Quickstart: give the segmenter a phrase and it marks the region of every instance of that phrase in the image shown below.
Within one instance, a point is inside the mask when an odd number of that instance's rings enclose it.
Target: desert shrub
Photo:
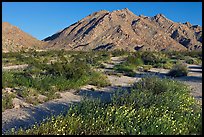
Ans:
[[[3,53],[2,56],[3,60],[3,64],[5,65],[9,63],[10,64],[16,64],[14,65],[24,64],[24,60],[25,62],[24,58],[24,54],[22,54],[19,52],[10,52],[8,53]]]
[[[163,65],[165,64],[161,63],[157,63],[152,66],[155,68],[163,68]]]
[[[176,59],[185,60],[186,57],[190,57],[200,59],[202,60],[202,51],[198,51],[194,50],[195,51],[172,51],[164,52],[168,57],[172,59]]]
[[[138,66],[143,65],[144,64],[142,59],[138,57],[136,57],[132,55],[131,55],[127,57],[126,61],[128,64],[132,64]]]
[[[136,83],[135,83],[133,87],[136,89],[141,90],[146,90],[153,93],[154,94],[159,94],[164,92],[168,92],[168,91],[170,88],[168,84],[169,84],[169,81],[157,78],[158,77],[145,77],[147,78],[142,78],[142,80]]]
[[[106,66],[105,65],[101,63],[98,67],[101,68],[106,68]]]
[[[186,51],[182,53],[186,56],[189,56],[193,58],[197,58],[202,60],[202,50],[198,51],[194,50],[195,51]]]
[[[125,60],[125,62],[123,62],[117,65],[115,65],[113,69],[120,73],[121,73],[125,74],[123,75],[132,76],[130,77],[135,76],[135,72],[134,72],[138,67],[143,65],[144,64],[142,59],[141,58],[138,54],[132,54],[128,56]]]
[[[135,76],[134,68],[135,70],[136,68],[137,67],[131,64],[123,63],[121,64],[115,65],[113,69],[120,73],[122,73],[127,76]]]
[[[78,88],[83,85],[88,84],[88,82],[92,80],[92,83],[98,86],[104,86],[109,85],[109,84],[106,77],[101,74],[96,73],[91,69],[90,65],[85,62],[81,61],[76,58],[72,58],[70,62],[66,62],[68,61],[62,59],[63,57],[58,60],[57,62],[49,64],[44,64],[43,61],[38,59],[32,58],[29,67],[24,70],[25,71],[13,72],[3,72],[3,78],[2,83],[3,81],[3,87],[18,87],[33,88],[39,93],[48,97],[48,99],[52,99],[57,95],[53,94],[57,91],[61,91],[69,89],[74,89]],[[28,95],[28,92],[24,92],[27,93]],[[25,96],[22,97],[26,97],[26,94]],[[55,89],[52,88],[55,87]],[[23,91],[22,94],[24,93]]]
[[[143,71],[146,72],[152,68],[152,65],[143,65]]]
[[[142,59],[146,65],[154,65],[158,63],[166,63],[167,59],[167,56],[166,58],[165,54],[158,52],[143,52],[141,56]]]
[[[81,52],[75,55],[73,55],[73,58],[79,60],[77,61],[83,62],[90,65],[95,66],[96,66],[100,65],[101,61],[105,61],[110,59],[110,54],[109,52],[101,51],[93,51],[89,52]]]
[[[126,55],[129,53],[126,51],[121,49],[121,50],[116,49],[116,50],[111,51],[111,55],[114,57]]]
[[[110,86],[110,82],[107,77],[107,76],[104,75],[104,74],[97,72],[93,72],[91,75],[91,80],[90,78],[89,84],[99,87],[103,87]]]
[[[164,64],[163,63],[163,68],[166,69],[171,69],[173,66],[173,64],[169,61],[167,62]]]
[[[188,72],[188,70],[187,65],[183,63],[178,63],[180,64],[175,64],[172,68],[167,75],[169,76],[176,77],[187,76]]]
[[[21,90],[17,90],[16,93],[16,95],[21,97],[24,98],[28,97],[29,96],[33,94],[30,94],[29,90],[25,89],[27,88],[22,88]]]
[[[6,109],[10,109],[14,107],[13,106],[12,99],[16,96],[12,93],[10,94],[6,93],[2,93],[2,112],[6,110]]]
[[[184,56],[183,52],[179,51],[167,51],[165,52],[164,52],[169,58],[174,59],[178,59],[182,60],[185,59],[185,54]]]
[[[21,53],[19,52],[10,52],[6,53],[3,53],[2,56],[4,58],[20,58],[21,57]]]
[[[13,73],[9,71],[3,71],[2,74],[2,88],[11,87],[13,87],[12,81],[13,77]]]
[[[120,77],[123,75],[123,74],[115,72],[116,71],[106,71],[105,74],[108,75],[114,75]]]
[[[84,75],[88,75],[89,71],[90,73],[90,68],[86,63],[75,60],[74,59],[71,63],[65,62],[56,62],[52,64],[49,67],[48,65],[47,71],[50,76],[50,74],[55,76],[57,75],[60,76],[64,76],[68,79],[77,79]]]
[[[193,97],[189,95],[189,88],[185,85],[179,82],[166,79],[150,78],[144,79],[143,79],[130,90],[119,90],[114,93],[110,102],[103,102],[99,99],[85,99],[80,103],[72,106],[66,114],[57,116],[53,116],[41,123],[35,125],[28,129],[20,129],[16,131],[14,128],[10,134],[27,134],[31,135],[35,134],[42,135],[49,134],[72,135],[101,135],[99,134],[108,135],[153,135],[179,135],[198,134],[202,134],[202,115],[201,107],[197,105],[197,103]],[[145,84],[150,84],[152,88],[150,86],[146,87]],[[162,86],[161,89],[159,87]],[[157,91],[161,90],[161,92]]]
[[[199,59],[188,56],[187,56],[185,60],[186,63],[191,64],[199,64],[200,62],[200,60]]]
[[[32,66],[30,65],[25,69],[22,71],[26,74],[28,74],[32,76],[32,77],[36,77],[44,73],[42,69],[35,67],[37,66]]]
[[[166,61],[165,63],[157,63],[153,65],[154,68],[158,68],[171,69],[173,65],[170,61]]]
[[[20,89],[15,91],[17,92],[15,94],[18,96],[22,97],[25,101],[26,102],[30,104],[36,105],[40,103],[40,100],[38,98],[39,91],[37,91],[37,90],[32,88],[20,87]],[[47,99],[50,100],[50,98]]]

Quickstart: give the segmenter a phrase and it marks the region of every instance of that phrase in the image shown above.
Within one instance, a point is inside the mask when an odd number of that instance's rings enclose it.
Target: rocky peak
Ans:
[[[9,30],[16,28],[18,28],[14,26],[7,22],[2,22],[2,27],[3,31],[6,30],[4,31]]]
[[[2,22],[2,26],[11,26],[11,24],[7,22]]]
[[[128,12],[131,12],[132,13],[128,8],[125,8],[120,11]]]
[[[192,26],[189,22],[187,22],[183,23],[183,24],[189,27],[193,27]]]
[[[90,15],[90,16],[101,15],[107,13],[109,13],[109,11],[105,10],[101,10],[96,12],[95,12]]]
[[[160,13],[154,16],[155,19],[163,18],[167,19],[166,18],[163,14]]]
[[[117,10],[112,11],[112,13],[124,14],[133,15],[135,14],[131,12],[128,8],[123,8],[125,9]]]

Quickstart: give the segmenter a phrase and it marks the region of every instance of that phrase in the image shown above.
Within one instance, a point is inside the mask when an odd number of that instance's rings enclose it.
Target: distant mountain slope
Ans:
[[[43,47],[46,43],[38,40],[30,35],[24,32],[15,26],[12,25],[7,22],[2,22],[2,48],[3,52],[14,51],[20,51],[22,49],[27,49],[31,48],[38,49]]]
[[[46,48],[55,49],[82,50],[89,50],[112,49],[123,49],[132,51],[137,50],[189,50],[202,49],[202,28],[199,26],[193,26],[188,22],[184,24],[176,23],[168,19],[164,15],[160,14],[153,17],[147,17],[142,15],[138,16],[134,14],[126,8],[121,10],[117,10],[110,12],[103,10],[94,13],[90,15],[75,23],[61,31],[51,36],[44,39],[48,44]]]

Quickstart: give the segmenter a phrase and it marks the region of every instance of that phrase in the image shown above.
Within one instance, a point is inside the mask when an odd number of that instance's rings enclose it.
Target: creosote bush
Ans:
[[[175,64],[172,68],[167,75],[169,76],[176,77],[187,76],[188,72],[188,69],[186,64],[182,63],[177,63],[179,64]]]
[[[109,80],[108,80],[107,76],[106,76],[103,74],[98,72],[94,72],[91,74],[91,78],[89,82],[87,83],[98,87],[103,87],[110,86],[111,85]]]
[[[166,55],[162,53],[158,52],[143,52],[141,56],[142,59],[146,65],[154,65],[160,63],[166,63],[167,59]]]
[[[6,93],[2,93],[2,112],[6,110],[6,109],[10,109],[14,107],[13,106],[12,99],[16,96],[12,93],[10,94]]]
[[[187,56],[185,60],[186,63],[191,64],[198,64],[202,61],[198,60],[200,59],[194,58]]]

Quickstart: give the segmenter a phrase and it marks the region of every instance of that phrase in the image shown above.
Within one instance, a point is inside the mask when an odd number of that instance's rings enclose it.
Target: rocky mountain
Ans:
[[[46,48],[55,49],[80,50],[84,50],[117,49],[123,49],[131,51],[138,50],[160,50],[191,50],[202,49],[202,28],[199,26],[193,26],[188,22],[183,24],[174,22],[168,19],[162,14],[158,14],[153,17],[149,17],[141,15],[139,17],[126,8],[121,10],[116,10],[111,12],[104,10],[99,11],[92,14],[88,16],[57,33],[51,36],[44,39],[48,44]]]
[[[11,23],[6,22],[2,22],[2,50],[3,52],[16,51],[20,51],[21,49],[25,50],[31,48],[36,49],[41,48],[47,43],[38,40],[30,35],[24,32],[17,27],[10,24]]]

